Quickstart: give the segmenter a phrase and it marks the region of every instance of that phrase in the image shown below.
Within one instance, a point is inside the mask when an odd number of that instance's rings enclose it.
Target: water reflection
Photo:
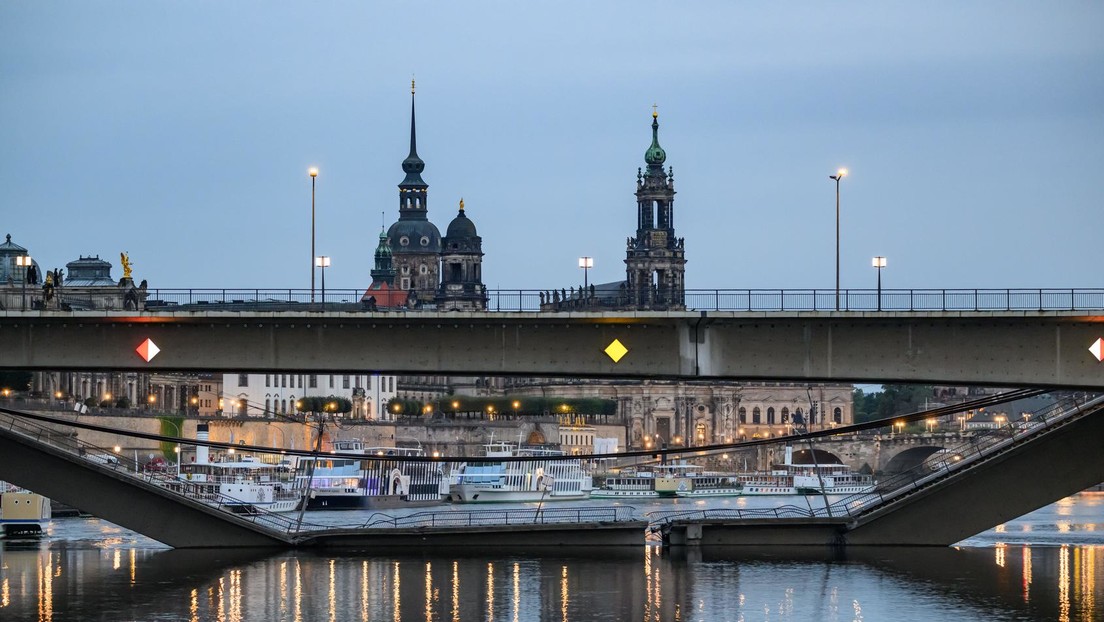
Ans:
[[[761,620],[968,619],[972,618],[1086,620],[1100,619],[1100,547],[1003,545],[994,549],[885,549],[832,552],[805,548],[789,550],[667,551],[653,546],[547,558],[488,559],[474,554],[436,552],[417,557],[375,557],[289,553],[266,558],[221,552],[128,550],[120,553],[129,563],[117,566],[115,554],[104,558],[95,549],[53,549],[40,548],[0,550],[0,618],[48,620],[77,618],[142,619],[160,617],[231,622],[261,620],[516,620]]]
[[[655,546],[603,550],[558,548],[554,556],[493,556],[471,551],[430,550],[404,555],[329,554],[321,552],[185,551],[151,548],[124,531],[90,522],[85,530],[55,520],[52,528],[73,536],[26,543],[0,541],[0,620],[149,619],[218,620],[224,622],[331,620],[459,621],[714,620],[854,620],[899,619],[948,620],[977,619],[1079,621],[1101,619],[1101,565],[1095,559],[1104,549],[1104,497],[1059,504],[971,539],[972,546],[949,548],[846,550],[794,549],[666,550]]]

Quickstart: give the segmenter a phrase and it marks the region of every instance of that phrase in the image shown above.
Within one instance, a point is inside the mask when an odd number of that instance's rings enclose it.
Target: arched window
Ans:
[[[741,423],[746,423],[746,408],[742,407],[740,407],[738,411],[740,424]]]
[[[759,407],[754,407],[752,414],[752,424],[761,424],[761,411]]]
[[[775,417],[775,411],[773,407],[768,407],[767,412],[767,423],[771,425],[776,424]]]
[[[801,408],[797,408],[794,412],[794,422],[799,424],[804,423],[803,412]]]
[[[842,423],[842,411],[840,407],[836,407],[833,412],[833,421],[838,424]]]
[[[265,414],[267,415],[271,413],[271,400],[268,398],[266,398],[265,403]]]
[[[287,400],[285,399],[281,401],[281,413],[283,414],[287,414]]]
[[[781,423],[789,423],[790,419],[790,415],[788,407],[783,407],[781,411]]]

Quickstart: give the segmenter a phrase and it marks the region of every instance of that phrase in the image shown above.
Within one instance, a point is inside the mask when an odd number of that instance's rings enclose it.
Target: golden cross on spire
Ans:
[[[653,117],[654,119],[658,117],[657,106],[657,104],[653,103]]]

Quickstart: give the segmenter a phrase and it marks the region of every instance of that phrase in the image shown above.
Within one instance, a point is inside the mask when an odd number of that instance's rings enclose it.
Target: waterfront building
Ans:
[[[289,374],[285,373],[263,374],[238,373],[222,375],[221,409],[225,415],[271,417],[277,415],[291,415],[297,413],[296,402],[301,397],[325,397],[332,396],[348,399],[354,405],[349,417],[368,420],[391,420],[391,415],[387,412],[386,405],[395,395],[395,376],[365,372],[354,374]]]

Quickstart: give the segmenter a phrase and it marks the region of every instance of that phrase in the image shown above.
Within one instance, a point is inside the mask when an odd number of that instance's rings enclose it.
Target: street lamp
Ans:
[[[319,256],[315,258],[315,265],[321,268],[322,273],[321,280],[321,294],[322,310],[325,311],[325,268],[331,265],[330,257],[326,256]],[[313,292],[313,286],[312,288],[312,294]]]
[[[28,255],[23,255],[19,256],[16,256],[16,265],[23,268],[22,279],[22,288],[21,292],[22,304],[22,310],[26,311],[26,291],[27,275],[29,268],[33,263],[32,258]]]
[[[837,171],[837,174],[828,176],[835,181],[836,191],[836,277],[835,306],[838,312],[840,309],[840,182],[848,173],[847,169],[842,168]]]
[[[315,256],[315,184],[318,173],[317,167],[311,167],[308,171],[312,183],[311,216],[311,252],[312,260]],[[315,272],[314,267],[312,264],[311,285],[311,302],[314,303],[314,295],[315,283],[314,276]]]
[[[903,428],[905,424],[904,422],[900,421],[899,421],[894,424],[897,428],[898,432],[896,433],[900,434],[903,433]]]
[[[872,266],[877,269],[877,310],[881,312],[881,271],[886,265],[886,258],[883,256],[877,256],[872,259]]]
[[[593,258],[588,256],[584,256],[579,258],[578,263],[580,269],[581,267],[584,271],[584,291],[588,289],[588,273],[589,269],[593,267]]]

